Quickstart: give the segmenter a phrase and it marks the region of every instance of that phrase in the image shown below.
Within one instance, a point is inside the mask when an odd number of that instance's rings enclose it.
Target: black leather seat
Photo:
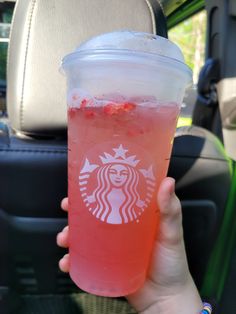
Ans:
[[[154,7],[148,6],[146,1],[137,0],[121,1],[114,0],[106,1],[89,0],[83,1],[74,0],[69,2],[65,0],[49,1],[18,0],[16,7],[10,40],[7,89],[8,93],[7,103],[9,116],[9,125],[1,124],[0,135],[0,246],[1,268],[0,289],[7,294],[10,289],[22,294],[43,293],[67,293],[75,288],[67,277],[58,271],[57,261],[64,251],[56,247],[55,240],[56,233],[66,224],[66,217],[59,208],[61,199],[67,194],[67,167],[65,81],[59,73],[58,68],[62,57],[82,41],[92,35],[117,29],[128,28],[140,31],[166,33],[163,15],[157,14],[156,9],[157,2],[153,1]],[[216,137],[200,128],[180,129],[175,139],[169,174],[177,179],[177,192],[183,202],[185,238],[190,266],[197,284],[201,284],[208,257],[221,223],[231,179],[228,161]]]
[[[217,137],[207,130],[200,127],[192,126],[178,128],[175,137],[169,171],[169,175],[176,179],[176,192],[181,201],[183,209],[183,217],[184,235],[187,254],[190,270],[199,289],[202,285],[206,269],[212,249],[213,249],[221,227],[229,194],[232,177],[232,163],[225,153],[223,145]]]

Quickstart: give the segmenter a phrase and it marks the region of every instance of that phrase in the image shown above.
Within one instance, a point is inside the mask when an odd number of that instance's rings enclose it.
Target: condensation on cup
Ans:
[[[185,89],[191,82],[191,70],[186,66],[181,52],[178,47],[167,39],[151,34],[128,31],[122,31],[100,35],[91,39],[63,59],[62,67],[67,79],[68,127],[68,167],[70,277],[82,289],[92,294],[112,297],[128,295],[141,287],[144,283],[148,273],[154,239],[158,235],[159,213],[156,200],[157,190],[162,179],[166,176],[179,112]]]

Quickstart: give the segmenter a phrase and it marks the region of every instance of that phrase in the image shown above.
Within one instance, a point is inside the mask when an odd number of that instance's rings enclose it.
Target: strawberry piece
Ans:
[[[81,108],[85,108],[86,107],[88,102],[87,99],[83,99],[81,102]]]
[[[129,102],[127,102],[123,104],[124,111],[127,111],[125,112],[132,110],[136,108],[136,104]]]
[[[95,112],[91,110],[85,112],[85,116],[87,119],[91,119],[95,117]]]
[[[123,112],[129,112],[129,111],[134,109],[137,106],[133,103],[127,102],[125,103],[108,103],[103,109],[104,113],[108,114],[109,115],[119,114]]]
[[[79,99],[79,95],[78,94],[74,94],[73,96],[72,94],[72,99],[73,101],[77,101]]]
[[[104,113],[108,115],[112,115],[117,114],[119,109],[119,105],[111,103],[108,104],[103,107],[103,109]]]

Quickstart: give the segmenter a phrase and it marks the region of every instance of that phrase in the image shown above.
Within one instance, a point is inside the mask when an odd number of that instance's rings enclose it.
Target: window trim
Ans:
[[[205,1],[203,0],[189,0],[184,3],[176,10],[168,16],[167,17],[167,25],[168,29],[170,29],[183,21],[188,18],[197,13],[205,8]]]

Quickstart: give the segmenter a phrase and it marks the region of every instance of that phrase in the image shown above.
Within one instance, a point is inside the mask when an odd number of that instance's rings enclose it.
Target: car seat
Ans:
[[[72,0],[45,1],[39,0],[18,0],[16,4],[13,19],[9,47],[7,78],[7,96],[8,124],[1,124],[0,131],[0,175],[1,185],[0,194],[1,270],[0,285],[2,294],[8,295],[11,290],[19,294],[60,293],[72,291],[75,287],[67,276],[59,272],[57,262],[64,252],[56,246],[55,240],[56,234],[67,222],[66,216],[60,209],[60,200],[67,195],[67,150],[66,137],[67,125],[65,91],[65,79],[59,72],[59,68],[62,57],[73,50],[79,44],[86,39],[100,33],[121,29],[133,29],[137,31],[141,31],[157,33],[162,36],[166,36],[165,18],[157,1],[131,0],[121,2],[117,0],[84,1]],[[157,22],[161,20],[160,27]]]
[[[18,0],[15,9],[10,38],[7,75],[7,92],[8,124],[1,124],[0,129],[0,252],[1,262],[0,292],[6,296],[13,292],[19,294],[61,294],[79,290],[69,279],[68,275],[62,274],[58,269],[57,263],[64,250],[58,248],[55,243],[56,234],[67,222],[66,216],[60,209],[60,200],[67,195],[67,164],[65,80],[58,71],[61,58],[72,50],[80,43],[93,35],[119,29],[129,29],[156,33],[162,36],[168,36],[164,16],[158,1],[130,0],[123,1],[115,0],[70,0],[45,1],[39,0]],[[177,180],[177,193],[180,197],[183,205],[185,238],[190,268],[197,285],[201,285],[209,254],[220,227],[231,179],[229,162],[217,138],[200,128],[191,127],[178,130],[175,138],[169,173]]]

